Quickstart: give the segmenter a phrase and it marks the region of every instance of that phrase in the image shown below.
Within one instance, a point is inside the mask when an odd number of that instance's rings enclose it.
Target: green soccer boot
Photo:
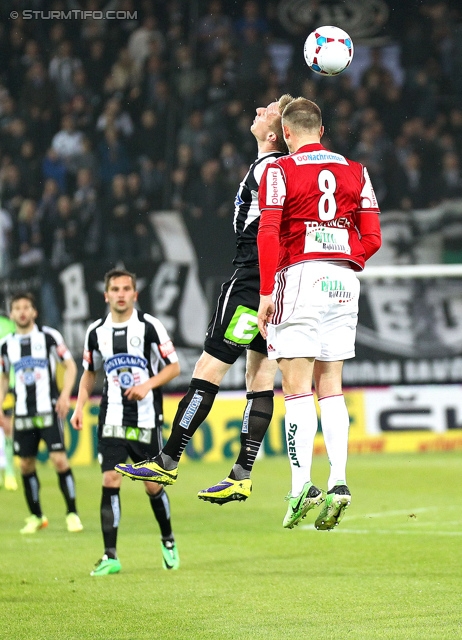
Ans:
[[[291,529],[299,523],[306,515],[310,510],[322,503],[324,499],[322,491],[315,486],[314,486],[312,482],[306,482],[299,496],[293,497],[290,491],[285,499],[290,503],[283,521],[283,527]]]
[[[331,530],[338,525],[351,501],[351,494],[346,484],[342,482],[335,485],[332,489],[327,492],[325,504],[323,506],[315,522],[315,528],[319,530]]]

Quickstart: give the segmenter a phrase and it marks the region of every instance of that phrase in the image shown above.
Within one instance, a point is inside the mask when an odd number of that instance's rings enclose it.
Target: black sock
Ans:
[[[156,519],[159,525],[161,532],[162,540],[173,540],[174,538],[172,532],[170,517],[170,505],[168,495],[163,488],[157,495],[149,495],[150,503]]]
[[[274,394],[272,390],[258,392],[251,392],[247,393],[247,404],[244,412],[242,428],[240,440],[241,446],[238,457],[229,477],[239,480],[250,477],[251,471],[260,447],[269,425],[273,414]]]
[[[187,393],[180,402],[174,419],[171,434],[167,442],[163,448],[162,453],[172,458],[174,461],[179,462],[181,456],[189,441],[197,429],[206,418],[212,406],[219,388],[218,386],[203,380],[193,378]]]
[[[76,508],[75,483],[71,468],[63,472],[57,474],[60,488],[65,500],[67,508],[67,513],[77,513]]]
[[[30,512],[40,518],[43,516],[42,512],[39,497],[40,487],[40,483],[37,475],[35,471],[33,473],[22,476],[26,501],[28,505]]]
[[[101,523],[105,552],[109,558],[117,558],[116,552],[118,528],[121,514],[120,497],[119,495],[120,489],[118,488],[103,487],[102,491],[101,510]]]

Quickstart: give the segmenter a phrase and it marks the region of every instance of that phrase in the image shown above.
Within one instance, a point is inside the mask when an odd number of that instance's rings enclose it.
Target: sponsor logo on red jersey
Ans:
[[[272,207],[282,207],[285,199],[285,187],[281,172],[278,168],[270,167],[267,172],[266,189],[266,204]]]
[[[319,150],[319,151],[296,153],[290,156],[297,165],[310,164],[339,163],[338,164],[348,165],[346,158],[342,155],[324,150]]]

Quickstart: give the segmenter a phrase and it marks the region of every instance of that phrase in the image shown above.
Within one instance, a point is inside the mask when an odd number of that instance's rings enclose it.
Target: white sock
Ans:
[[[302,490],[305,483],[311,480],[311,470],[314,441],[318,425],[316,410],[313,395],[308,393],[295,395],[285,396],[285,406],[286,410],[285,425],[287,448],[292,474],[292,484],[291,493],[293,497],[298,496]]]
[[[328,491],[339,481],[346,482],[346,468],[348,452],[349,417],[343,394],[323,398],[319,400],[319,404],[321,413],[321,423],[325,445],[330,464],[330,475],[328,481]]]

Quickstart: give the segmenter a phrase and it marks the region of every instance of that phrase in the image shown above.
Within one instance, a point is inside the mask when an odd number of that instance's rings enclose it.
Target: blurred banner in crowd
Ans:
[[[346,361],[344,367],[344,382],[346,386],[452,383],[462,381],[462,276],[457,277],[423,278],[386,278],[379,280],[366,280],[361,283],[362,290],[356,346],[356,358]]]
[[[369,267],[399,265],[435,265],[435,273],[430,269],[428,277],[400,277],[395,271],[393,276],[362,280],[356,358],[345,363],[344,382],[347,387],[364,386],[462,383],[462,276],[438,276],[438,267],[443,262],[462,262],[462,202],[456,201],[431,210],[382,214],[383,248],[366,265],[365,276]],[[162,249],[162,256],[155,260],[108,266],[107,262],[73,263],[60,270],[42,266],[17,269],[7,278],[0,280],[0,306],[7,309],[9,296],[18,291],[32,290],[39,301],[41,323],[60,328],[76,360],[80,362],[86,327],[107,312],[103,297],[105,272],[113,266],[124,266],[137,274],[140,308],[158,317],[167,328],[179,352],[183,372],[170,388],[181,389],[188,385],[194,365],[201,352],[206,329],[219,289],[216,285],[218,277],[220,283],[232,273],[232,264],[228,274],[217,274],[212,261],[205,256],[200,260],[200,271],[208,275],[200,281],[197,255],[180,216],[172,212],[157,212],[152,215],[152,223]],[[222,389],[244,389],[245,358],[241,357],[225,378]]]

